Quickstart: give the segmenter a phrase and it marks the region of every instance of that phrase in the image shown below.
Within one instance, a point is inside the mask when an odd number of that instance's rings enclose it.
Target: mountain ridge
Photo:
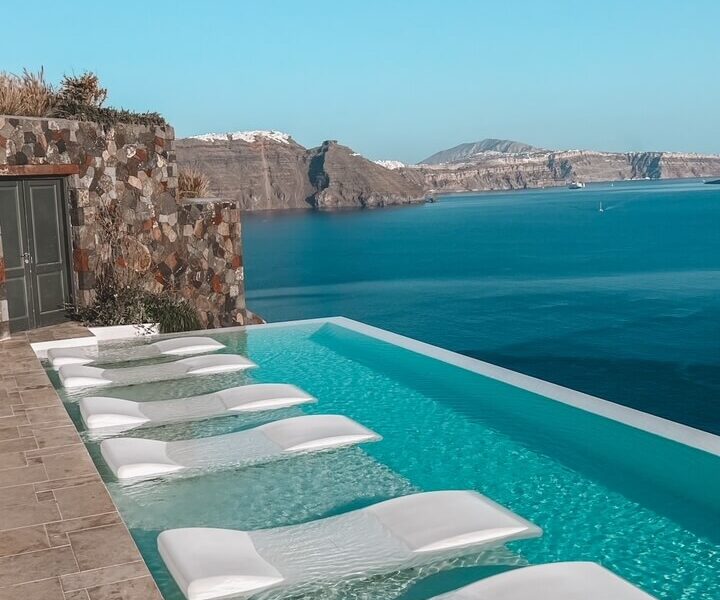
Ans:
[[[419,165],[426,165],[441,164],[459,162],[465,162],[478,155],[490,152],[508,154],[514,154],[527,153],[541,150],[540,148],[521,142],[511,140],[494,138],[486,138],[476,142],[463,143],[448,149],[442,150],[435,153],[423,160],[418,162]]]
[[[494,149],[475,152],[456,162],[408,165],[398,161],[371,161],[348,147],[331,140],[308,150],[287,134],[275,130],[205,134],[175,141],[178,164],[198,167],[210,177],[212,191],[219,197],[237,200],[244,210],[356,208],[421,203],[430,195],[463,192],[536,188],[565,185],[574,179],[586,182],[601,181],[696,177],[717,178],[720,173],[720,155],[668,152],[613,153],[588,150],[546,150],[508,140],[490,140],[483,147],[514,149],[516,144],[533,151],[511,152]]]

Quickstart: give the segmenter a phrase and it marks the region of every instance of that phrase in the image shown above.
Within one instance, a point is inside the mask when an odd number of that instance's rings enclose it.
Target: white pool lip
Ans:
[[[596,563],[588,562],[560,562],[524,567],[492,576],[454,591],[434,597],[430,600],[537,600],[542,597],[556,600],[655,600],[653,597]]]

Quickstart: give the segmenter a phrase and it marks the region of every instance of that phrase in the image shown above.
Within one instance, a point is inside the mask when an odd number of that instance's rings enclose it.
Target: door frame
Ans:
[[[72,264],[73,250],[72,225],[67,202],[69,195],[68,177],[64,176],[40,175],[36,176],[6,176],[0,177],[0,182],[14,182],[19,185],[22,206],[23,218],[22,226],[27,230],[22,233],[26,243],[29,243],[28,232],[29,222],[27,212],[26,200],[27,198],[25,182],[34,182],[52,184],[58,183],[59,197],[59,215],[58,224],[61,231],[59,232],[62,257],[64,262],[63,269],[67,284],[65,303],[72,303],[75,298],[75,289]],[[29,306],[28,313],[28,331],[43,326],[39,321],[38,303],[36,285],[32,282],[31,289],[27,289]]]

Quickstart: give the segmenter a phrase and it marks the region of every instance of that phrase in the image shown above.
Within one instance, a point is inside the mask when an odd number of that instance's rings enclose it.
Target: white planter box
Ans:
[[[66,347],[80,347],[97,345],[99,341],[103,341],[142,337],[150,335],[158,335],[158,325],[149,323],[141,326],[131,325],[100,327],[89,327],[88,330],[94,335],[83,337],[32,343],[31,346],[38,358],[43,359],[47,358],[47,350],[51,348]]]
[[[150,335],[156,335],[159,333],[157,324],[148,323],[141,325],[124,325],[101,327],[90,327],[88,328],[94,336],[100,340],[111,340],[136,337],[144,337]]]

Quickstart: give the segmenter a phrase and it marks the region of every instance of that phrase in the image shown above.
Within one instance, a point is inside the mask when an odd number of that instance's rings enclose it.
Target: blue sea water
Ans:
[[[247,214],[244,219],[244,237],[248,306],[271,321],[334,315],[343,315],[705,430],[720,434],[720,186],[704,185],[699,180],[592,184],[583,190],[553,189],[444,197],[434,204],[411,207],[318,213],[304,212]]]

